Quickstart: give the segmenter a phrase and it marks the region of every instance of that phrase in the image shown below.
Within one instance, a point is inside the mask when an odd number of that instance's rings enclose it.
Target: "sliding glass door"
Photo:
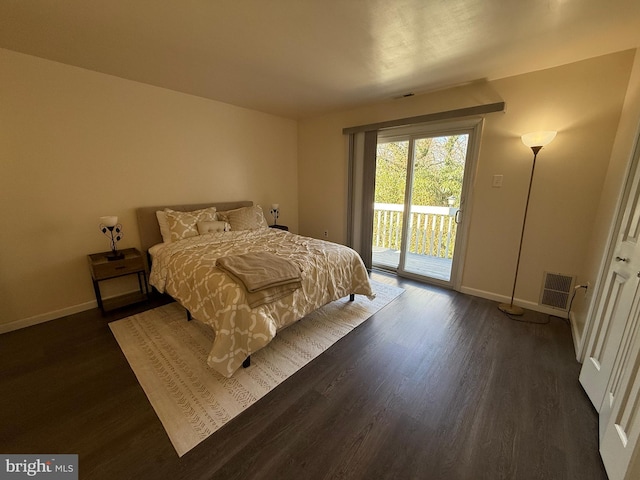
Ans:
[[[461,224],[467,192],[465,174],[473,163],[475,139],[480,122],[476,122],[475,127],[440,128],[428,127],[395,130],[379,132],[376,156],[375,195],[372,247],[372,265],[376,267],[395,271],[401,275],[427,280],[433,283],[455,286],[456,275],[462,257],[457,255],[459,247],[464,244],[464,229]]]

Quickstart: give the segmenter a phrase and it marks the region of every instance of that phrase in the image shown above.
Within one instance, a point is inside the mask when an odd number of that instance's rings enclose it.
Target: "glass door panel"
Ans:
[[[409,153],[409,140],[380,142],[377,146],[375,200],[372,252],[372,263],[379,267],[395,270],[398,268],[403,235],[403,228],[404,204]]]
[[[402,271],[447,282],[451,279],[457,229],[456,219],[461,197],[469,134],[416,138],[412,140],[413,161],[410,167],[409,192],[408,198],[409,210],[406,235],[407,240],[400,267]]]

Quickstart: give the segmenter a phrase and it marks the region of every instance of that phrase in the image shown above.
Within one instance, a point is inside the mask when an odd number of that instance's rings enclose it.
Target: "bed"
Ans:
[[[136,209],[142,249],[148,253],[151,266],[149,283],[160,292],[168,294],[183,306],[192,317],[211,326],[215,334],[207,361],[210,366],[225,377],[230,377],[251,355],[265,346],[283,329],[324,305],[341,298],[356,294],[374,297],[367,272],[361,259],[355,251],[342,245],[298,235],[277,228],[269,228],[261,208],[249,201],[188,205],[145,207]],[[276,285],[261,286],[273,273],[281,276]],[[260,288],[255,291],[252,287],[258,284]],[[239,272],[232,267],[245,268]]]

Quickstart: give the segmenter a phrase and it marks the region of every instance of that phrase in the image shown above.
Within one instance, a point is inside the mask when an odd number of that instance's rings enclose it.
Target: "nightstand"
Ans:
[[[96,298],[99,308],[104,312],[112,309],[149,299],[149,292],[146,275],[146,270],[143,257],[137,249],[133,248],[129,248],[119,251],[125,256],[122,259],[110,261],[107,256],[111,251],[92,254],[88,255],[89,264]],[[101,294],[99,282],[119,277],[134,274],[138,276],[139,291],[132,294],[128,294],[113,298],[108,299],[103,301]]]
[[[284,225],[270,225],[270,228],[274,228],[286,231],[289,231],[289,227]]]

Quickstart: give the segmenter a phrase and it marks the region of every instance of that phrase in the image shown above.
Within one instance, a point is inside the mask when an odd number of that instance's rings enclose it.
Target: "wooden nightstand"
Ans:
[[[286,231],[289,231],[289,227],[284,225],[270,225],[270,228],[274,228]]]
[[[89,264],[91,272],[94,290],[98,306],[103,312],[141,301],[149,299],[149,292],[146,275],[146,270],[143,257],[137,249],[133,248],[130,248],[119,251],[125,255],[123,259],[110,261],[106,257],[111,251],[92,254],[88,255]],[[138,275],[139,292],[120,296],[103,301],[101,294],[99,284],[101,281],[134,274]]]

